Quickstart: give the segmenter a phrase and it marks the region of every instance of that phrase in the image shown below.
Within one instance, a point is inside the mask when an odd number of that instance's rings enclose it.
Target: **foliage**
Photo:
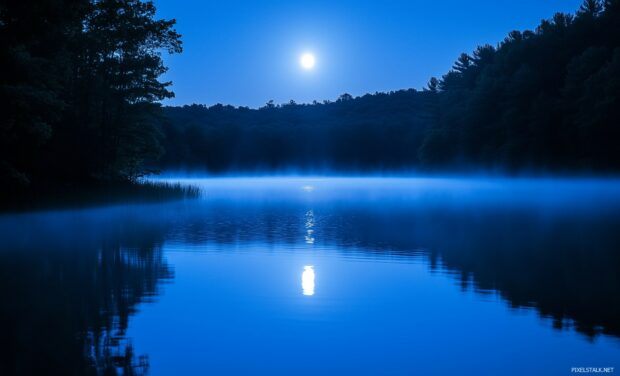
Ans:
[[[155,20],[155,7],[151,1],[131,0],[41,0],[33,3],[13,0],[4,0],[0,6],[0,98],[7,110],[0,119],[0,179],[27,184],[32,180],[59,179],[63,181],[77,181],[87,179],[135,179],[145,172],[145,162],[156,158],[161,152],[157,101],[174,96],[168,89],[169,84],[158,79],[166,70],[160,55],[162,51],[176,53],[181,51],[180,36],[174,30],[174,20]]]
[[[620,166],[620,150],[615,146],[620,138],[620,22],[619,1],[609,0],[604,4],[597,0],[586,0],[575,16],[559,13],[550,20],[543,21],[535,31],[513,31],[496,48],[489,46],[479,47],[471,56],[463,54],[450,72],[443,76],[439,84],[439,119],[430,130],[420,151],[421,158],[427,165],[435,167],[459,164],[468,164],[485,167],[507,167],[513,169],[534,168],[548,170],[569,170],[582,169],[617,170]]]
[[[90,179],[134,181],[160,167],[202,167],[213,171],[294,169],[301,170],[373,170],[467,168],[562,171],[592,170],[617,171],[620,167],[620,102],[620,0],[586,0],[574,15],[558,13],[532,31],[512,31],[498,46],[482,45],[471,54],[461,53],[451,70],[439,79],[433,77],[424,91],[407,90],[354,97],[346,92],[335,101],[276,105],[272,100],[260,109],[219,105],[209,107],[198,105],[160,109],[159,101],[173,96],[168,83],[158,80],[165,71],[160,52],[177,53],[181,51],[180,35],[174,30],[174,20],[156,20],[153,2],[138,0],[42,0],[34,3],[12,0],[0,2],[0,98],[5,108],[0,119],[0,183],[24,186],[35,180],[81,181]],[[164,153],[160,165],[154,163]]]
[[[328,168],[344,170],[425,169],[491,169],[561,171],[617,171],[620,167],[620,102],[620,0],[586,0],[575,15],[559,13],[541,23],[535,31],[512,31],[498,46],[482,45],[471,54],[461,53],[450,71],[440,79],[432,78],[423,92],[411,90],[356,97],[344,93],[337,101],[302,105],[292,102],[278,106],[271,100],[263,108],[256,110],[219,105],[208,107],[196,105],[164,109],[169,121],[164,125],[166,154],[162,166],[199,165],[215,171],[228,170],[283,169],[320,170]]]
[[[164,126],[166,155],[161,159],[164,167],[177,167],[186,166],[207,168],[212,171],[243,170],[281,170],[292,169],[310,171],[331,168],[345,170],[393,169],[418,164],[417,150],[427,127],[433,123],[436,96],[432,93],[413,90],[405,90],[389,93],[379,93],[355,98],[345,93],[335,102],[316,103],[311,105],[289,104],[277,106],[271,101],[259,109],[238,108],[220,105],[209,107],[198,105],[164,108],[165,113],[169,120]]]

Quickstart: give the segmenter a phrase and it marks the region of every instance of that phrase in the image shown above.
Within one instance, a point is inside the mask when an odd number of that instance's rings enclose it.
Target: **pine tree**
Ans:
[[[88,77],[83,81],[89,84],[82,89],[89,102],[80,104],[80,108],[94,109],[86,117],[95,131],[90,134],[96,139],[90,151],[91,163],[88,170],[97,176],[107,178],[134,178],[142,174],[141,167],[142,163],[157,156],[159,150],[156,123],[157,102],[175,95],[167,89],[172,83],[159,81],[159,77],[167,70],[160,56],[162,50],[171,53],[181,53],[180,35],[173,29],[175,20],[155,20],[155,6],[151,1],[131,0],[102,0],[94,3],[92,10],[86,19],[84,37],[86,45],[81,64]],[[82,150],[86,155],[89,150]]]
[[[432,92],[436,92],[438,91],[439,81],[436,77],[432,77],[429,81],[427,85],[427,90]]]
[[[464,53],[462,53],[457,60],[453,66],[453,70],[457,72],[462,73],[468,69],[472,64],[472,59],[468,54]]]
[[[600,0],[584,0],[583,4],[582,4],[576,14],[583,16],[583,15],[591,17],[595,17],[599,15],[603,9],[603,5]]]

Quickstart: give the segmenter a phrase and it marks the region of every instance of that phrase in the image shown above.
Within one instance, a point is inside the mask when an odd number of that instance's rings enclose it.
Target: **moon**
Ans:
[[[311,53],[304,53],[300,58],[300,63],[302,68],[306,70],[310,70],[314,68],[316,61],[315,56]]]

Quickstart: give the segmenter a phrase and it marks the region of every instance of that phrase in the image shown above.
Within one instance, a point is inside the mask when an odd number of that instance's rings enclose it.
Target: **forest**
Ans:
[[[161,82],[160,77],[166,70],[161,57],[162,53],[180,53],[182,48],[180,36],[174,29],[175,20],[156,20],[154,3],[140,0],[39,0],[35,1],[1,0],[0,5],[0,100],[3,109],[0,121],[0,181],[5,188],[14,187],[18,189],[32,185],[92,181],[131,181],[148,172],[146,163],[157,159],[161,153],[161,111],[159,101],[173,96],[169,82]]]
[[[345,93],[334,102],[298,106],[294,102],[277,106],[270,102],[259,110],[219,105],[209,107],[198,105],[163,108],[168,121],[163,125],[165,154],[160,162],[162,166],[169,168],[181,167],[200,168],[215,172],[238,171],[298,171],[317,172],[334,170],[341,171],[357,171],[387,169],[394,170],[418,164],[417,150],[421,147],[427,129],[435,121],[437,97],[434,93],[408,90],[391,93],[379,93],[355,98]]]
[[[6,187],[22,187],[53,182],[133,181],[156,171],[179,168],[199,168],[213,172],[294,170],[301,171],[341,171],[480,170],[564,172],[617,172],[620,168],[620,38],[620,0],[586,0],[574,14],[559,13],[541,23],[535,30],[513,31],[497,45],[486,44],[459,56],[452,69],[440,78],[431,78],[426,88],[353,96],[345,93],[333,101],[276,104],[270,101],[258,109],[223,105],[162,107],[160,101],[172,97],[171,84],[160,79],[167,69],[161,54],[182,52],[181,36],[175,31],[175,20],[157,20],[153,2],[137,0],[41,0],[34,3],[12,0],[0,2],[0,100],[4,105],[0,121],[0,182]]]
[[[214,172],[229,171],[372,171],[381,172],[423,170],[481,171],[561,173],[617,172],[620,167],[620,75],[620,0],[586,0],[575,15],[559,13],[540,23],[536,30],[513,31],[497,45],[482,45],[472,52],[460,55],[449,72],[440,78],[431,78],[427,87],[419,91],[412,89],[354,97],[345,93],[336,100],[303,104],[293,102],[277,105],[271,101],[259,109],[218,105],[209,107],[202,105],[163,108],[168,120],[163,124],[165,153],[160,163],[164,168],[201,167]]]

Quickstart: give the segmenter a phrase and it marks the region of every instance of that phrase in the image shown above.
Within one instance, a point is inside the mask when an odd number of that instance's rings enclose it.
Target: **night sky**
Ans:
[[[183,35],[184,53],[165,58],[170,70],[165,79],[173,81],[176,98],[165,102],[170,105],[198,103],[210,105],[218,103],[257,107],[272,99],[279,104],[292,99],[299,103],[315,100],[334,99],[346,92],[355,95],[408,88],[422,88],[431,76],[440,76],[448,70],[460,52],[470,52],[478,45],[486,43],[495,44],[503,39],[509,31],[535,28],[542,18],[549,18],[557,11],[574,12],[583,0],[458,1],[454,0],[366,1],[355,0],[309,1],[247,1],[155,0],[161,18],[177,18],[177,30]],[[304,70],[298,62],[304,52],[315,54],[316,66],[311,70]]]

